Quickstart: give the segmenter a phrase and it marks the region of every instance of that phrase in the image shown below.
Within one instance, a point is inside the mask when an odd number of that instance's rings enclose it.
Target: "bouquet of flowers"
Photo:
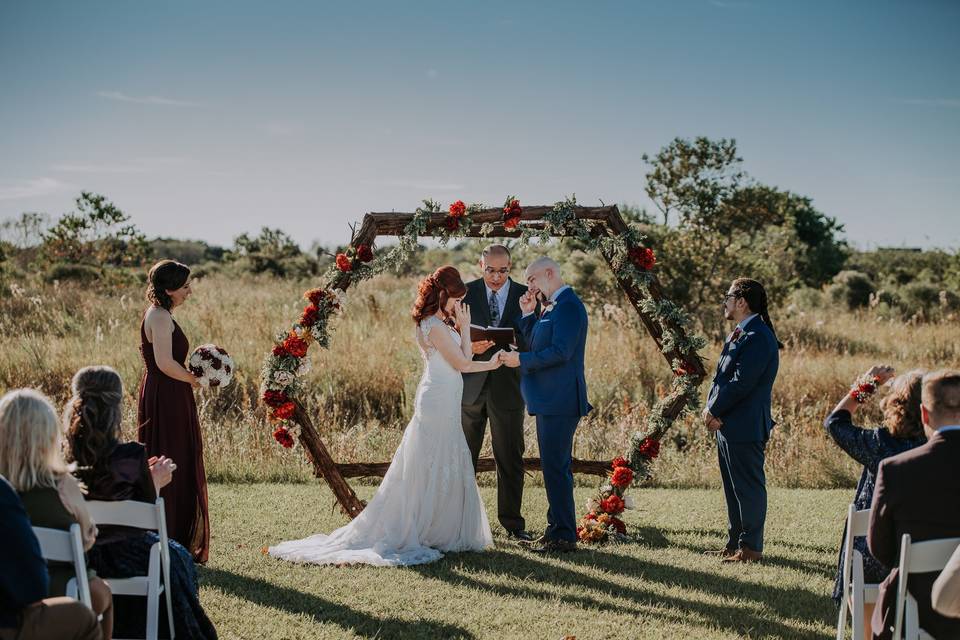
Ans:
[[[189,370],[197,377],[201,386],[212,388],[226,386],[231,382],[234,366],[234,361],[224,349],[214,344],[206,344],[197,347],[191,355],[188,362]]]

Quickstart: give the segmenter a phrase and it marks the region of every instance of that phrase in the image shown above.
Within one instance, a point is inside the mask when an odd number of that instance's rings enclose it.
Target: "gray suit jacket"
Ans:
[[[462,404],[475,404],[489,375],[490,378],[490,392],[505,409],[523,409],[524,404],[520,389],[520,375],[519,368],[502,367],[492,371],[463,374],[464,384]],[[486,295],[485,283],[482,278],[467,283],[467,293],[464,300],[471,310],[472,323],[484,327],[490,325],[489,302]],[[507,300],[499,327],[514,327],[520,350],[526,350],[516,323],[522,317],[518,299],[527,291],[527,287],[511,279]],[[473,360],[488,360],[498,351],[495,347],[482,354],[474,356]]]

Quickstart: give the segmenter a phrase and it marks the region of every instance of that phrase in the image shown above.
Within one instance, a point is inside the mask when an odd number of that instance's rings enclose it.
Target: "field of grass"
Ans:
[[[344,639],[534,638],[559,639],[571,634],[581,640],[610,637],[699,639],[744,638],[830,638],[836,621],[831,592],[844,510],[852,495],[846,490],[777,489],[770,492],[764,565],[728,565],[701,554],[704,549],[720,548],[725,540],[725,513],[721,490],[643,489],[635,493],[640,509],[626,513],[626,520],[638,543],[593,548],[557,557],[539,557],[497,536],[495,549],[484,553],[451,554],[435,564],[406,568],[336,567],[290,564],[262,554],[261,547],[319,532],[328,532],[346,522],[343,516],[331,510],[332,496],[322,483],[213,485],[210,491],[213,534],[211,560],[200,572],[202,602],[223,638]],[[527,489],[523,508],[531,528],[543,530],[546,505],[542,489]],[[495,490],[481,490],[489,513],[495,513]],[[588,488],[577,491],[578,504],[588,498]],[[374,489],[361,486],[361,497],[368,498]]]
[[[772,408],[778,424],[768,448],[767,471],[771,486],[823,488],[852,486],[860,470],[826,438],[820,423],[854,378],[872,364],[886,362],[900,368],[960,366],[960,344],[952,324],[909,324],[831,310],[787,308],[772,311],[777,328],[785,344]],[[287,451],[275,444],[258,399],[259,368],[275,333],[299,316],[302,292],[317,282],[215,275],[196,281],[195,294],[176,316],[194,345],[211,341],[226,347],[238,362],[235,383],[222,391],[198,393],[208,475],[213,480],[236,482],[309,482],[312,472],[300,450]],[[335,458],[344,462],[389,460],[412,411],[412,402],[421,367],[408,314],[416,284],[413,279],[384,275],[352,289],[345,317],[335,320],[331,349],[310,348],[313,365],[305,400]],[[109,364],[121,372],[127,391],[125,430],[135,434],[136,393],[141,371],[138,327],[145,304],[141,285],[40,284],[32,281],[11,284],[10,295],[0,296],[0,392],[23,386],[39,387],[60,403],[68,398],[71,374],[86,364]],[[642,427],[652,402],[670,383],[670,372],[633,312],[622,300],[592,301],[586,371],[590,399],[596,410],[578,428],[574,455],[590,459],[610,458],[625,451],[630,433]],[[691,415],[677,422],[666,441],[656,467],[655,487],[711,487],[719,485],[714,444]],[[722,336],[714,336],[703,356],[712,370]],[[527,455],[537,455],[532,420],[527,422]],[[876,424],[879,415],[875,402],[865,409],[865,422]],[[493,474],[483,474],[480,482],[491,483]],[[581,479],[592,486],[595,478]]]

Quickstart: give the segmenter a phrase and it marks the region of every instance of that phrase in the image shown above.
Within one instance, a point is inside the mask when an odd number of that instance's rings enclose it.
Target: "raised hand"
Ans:
[[[471,319],[471,315],[469,306],[462,302],[454,303],[454,318],[462,334],[465,330],[469,335],[469,330]]]
[[[879,381],[879,386],[884,384],[895,376],[895,370],[893,367],[886,365],[875,365],[868,370],[865,375],[868,377],[876,377]]]
[[[536,294],[528,290],[519,299],[519,303],[522,313],[525,315],[534,311],[536,307],[537,301]]]

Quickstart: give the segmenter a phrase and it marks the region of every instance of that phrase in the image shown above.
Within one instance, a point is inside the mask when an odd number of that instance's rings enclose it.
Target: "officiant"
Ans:
[[[532,541],[521,512],[524,479],[523,456],[525,447],[523,426],[525,409],[521,394],[519,369],[502,367],[493,371],[463,374],[464,382],[462,401],[462,426],[472,457],[475,470],[489,420],[494,459],[496,464],[498,519],[510,538],[524,542]],[[521,316],[519,298],[527,291],[527,287],[510,279],[511,259],[507,246],[493,244],[483,250],[478,264],[483,277],[468,283],[464,302],[469,305],[473,324],[485,327],[514,327]],[[474,360],[488,360],[502,347],[487,339],[472,343]],[[516,342],[521,351],[525,346]],[[519,331],[515,331],[516,337],[520,340]]]

